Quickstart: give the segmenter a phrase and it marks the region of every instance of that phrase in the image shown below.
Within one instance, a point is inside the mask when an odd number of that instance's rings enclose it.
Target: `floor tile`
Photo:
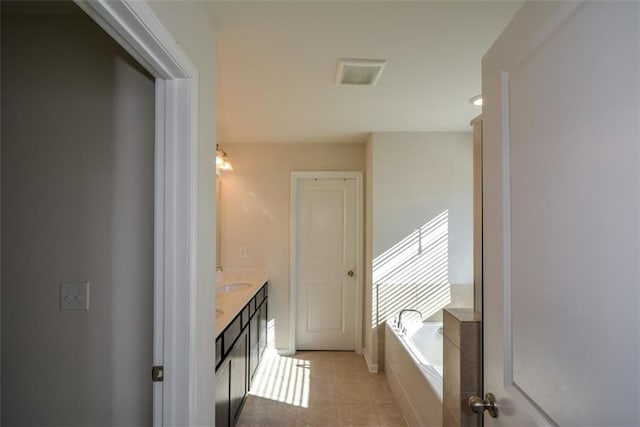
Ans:
[[[336,399],[335,384],[330,384],[318,382],[309,382],[308,393],[308,406],[329,405],[336,405]]]
[[[393,396],[384,373],[374,374],[370,373],[362,356],[353,352],[307,351],[299,352],[294,356],[280,356],[272,349],[268,349],[245,402],[237,427],[261,427],[316,426],[335,427],[340,426],[407,427]]]
[[[406,427],[406,424],[401,412],[397,405],[395,404],[383,404],[375,406],[377,415],[380,423],[380,427]]]
[[[350,405],[337,406],[338,414],[338,421],[340,426],[379,426],[378,418],[374,408],[372,406]]]
[[[296,420],[296,426],[337,426],[338,424],[337,411],[335,406],[331,405],[332,406],[323,406],[304,408],[299,409]]]

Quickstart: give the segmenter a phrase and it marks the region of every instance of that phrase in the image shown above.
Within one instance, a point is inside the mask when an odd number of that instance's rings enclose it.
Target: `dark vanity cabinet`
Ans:
[[[216,339],[216,427],[230,427],[235,425],[239,417],[242,406],[253,381],[266,347],[267,329],[268,284],[266,282],[260,290],[256,293]]]
[[[215,426],[230,426],[230,420],[230,360],[227,360],[216,369],[215,410]]]

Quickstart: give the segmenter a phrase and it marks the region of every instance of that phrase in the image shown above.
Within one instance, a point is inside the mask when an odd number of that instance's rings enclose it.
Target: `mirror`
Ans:
[[[218,175],[216,178],[216,261],[216,270],[220,269],[222,268],[221,261],[221,204],[221,180]]]

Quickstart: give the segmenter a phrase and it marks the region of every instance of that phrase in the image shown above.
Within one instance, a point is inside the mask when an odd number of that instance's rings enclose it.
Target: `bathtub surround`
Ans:
[[[444,376],[443,381],[443,427],[450,427],[458,426],[465,427],[480,427],[482,419],[480,415],[472,413],[467,404],[468,399],[472,396],[480,396],[482,388],[482,371],[481,338],[482,326],[480,313],[470,309],[444,309],[444,336],[443,359]]]
[[[365,319],[364,348],[372,366],[384,365],[385,321],[394,318],[401,308],[417,308],[432,320],[440,320],[440,310],[445,307],[473,307],[473,149],[471,133],[425,132],[384,132],[373,134],[367,143],[366,160],[366,193],[365,264],[370,267],[365,278]]]
[[[392,391],[405,418],[410,426],[442,426],[442,395],[443,391],[442,374],[442,353],[443,337],[441,333],[442,324],[435,322],[419,322],[414,320],[406,325],[407,331],[404,335],[389,322],[385,322],[387,339],[385,347],[385,373]]]

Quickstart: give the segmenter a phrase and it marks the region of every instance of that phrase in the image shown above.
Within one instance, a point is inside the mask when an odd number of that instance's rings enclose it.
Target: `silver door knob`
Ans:
[[[355,271],[351,270],[347,272],[347,274],[349,277],[353,277],[354,276],[354,272]]]
[[[486,410],[492,418],[498,418],[498,408],[496,403],[495,396],[491,393],[486,393],[484,401],[481,397],[475,396],[470,397],[468,401],[468,405],[471,410],[476,413],[481,414]]]

